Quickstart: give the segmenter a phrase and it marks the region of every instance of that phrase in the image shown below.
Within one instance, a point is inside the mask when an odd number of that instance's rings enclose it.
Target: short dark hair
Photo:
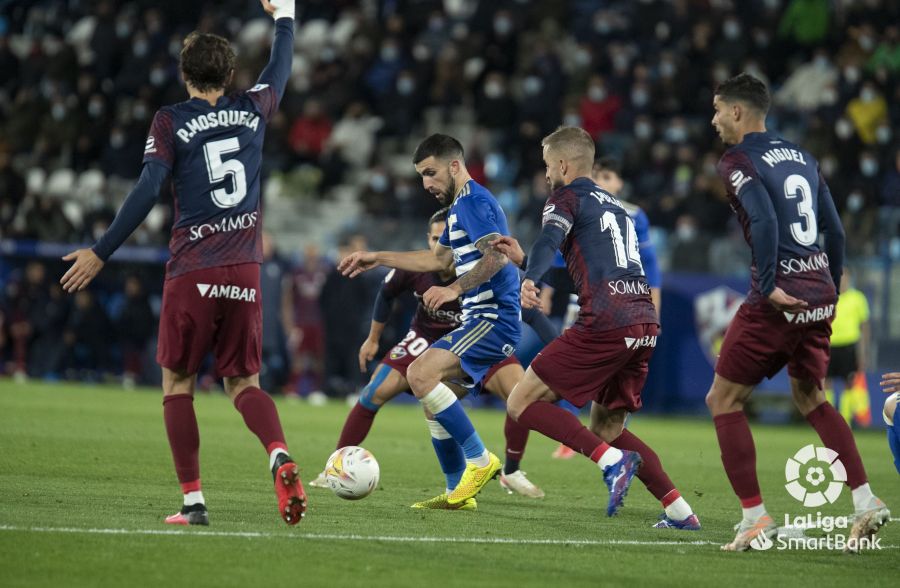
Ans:
[[[432,214],[429,220],[429,227],[436,223],[442,222],[446,222],[448,215],[449,211],[449,207],[444,207]]]
[[[617,159],[608,156],[596,159],[593,166],[594,172],[609,171],[621,176],[621,164]]]
[[[182,50],[180,54],[180,67],[185,81],[198,90],[202,92],[225,88],[234,69],[235,63],[235,54],[229,42],[221,36],[194,31],[185,38]]]
[[[730,102],[740,101],[750,106],[763,115],[767,114],[770,104],[770,96],[765,83],[752,75],[745,72],[721,82],[717,87],[715,93],[723,100]]]
[[[416,149],[413,156],[413,162],[415,166],[432,155],[438,159],[452,159],[457,158],[461,160],[464,158],[464,150],[462,144],[456,139],[448,135],[440,134],[432,134],[421,142]]]

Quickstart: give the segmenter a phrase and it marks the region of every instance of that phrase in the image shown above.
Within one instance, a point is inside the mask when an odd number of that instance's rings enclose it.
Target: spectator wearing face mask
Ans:
[[[853,123],[860,140],[865,144],[871,145],[877,142],[877,130],[887,118],[888,113],[886,100],[877,90],[874,82],[868,81],[863,84],[857,97],[851,99],[847,106],[846,114]]]
[[[788,39],[801,46],[811,46],[819,44],[823,41],[828,33],[831,17],[831,6],[829,0],[792,0],[785,11],[779,24],[778,32],[779,36]]]
[[[814,59],[798,67],[788,78],[785,83],[775,95],[775,103],[790,110],[797,110],[803,112],[815,111],[822,106],[833,104],[837,101],[836,87],[838,80],[838,71],[830,61],[827,50],[817,50]]]
[[[603,76],[596,75],[591,77],[587,90],[580,103],[580,114],[582,121],[582,128],[588,132],[595,141],[614,129],[616,115],[622,107],[622,101],[619,96],[609,93]]]

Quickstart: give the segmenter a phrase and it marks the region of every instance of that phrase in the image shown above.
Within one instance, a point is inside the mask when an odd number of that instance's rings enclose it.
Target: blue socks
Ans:
[[[460,403],[453,392],[446,385],[439,383],[433,390],[420,400],[423,405],[443,428],[462,448],[467,460],[479,462],[485,459],[487,454],[485,447]]]

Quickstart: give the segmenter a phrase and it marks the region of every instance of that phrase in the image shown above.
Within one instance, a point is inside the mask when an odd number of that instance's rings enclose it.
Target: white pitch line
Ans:
[[[72,534],[125,535],[230,537],[239,538],[280,538],[335,541],[375,541],[405,543],[463,543],[486,544],[536,545],[627,546],[696,546],[717,545],[718,543],[710,541],[650,541],[609,539],[605,540],[577,539],[530,539],[478,537],[382,536],[371,536],[352,534],[275,533],[250,531],[214,531],[200,530],[184,531],[172,529],[131,529],[52,527],[26,527],[10,525],[0,525],[0,531]]]
[[[28,527],[9,525],[0,525],[0,531],[44,533],[111,535],[182,536],[186,537],[197,536],[215,537],[276,539],[280,538],[331,541],[367,541],[403,543],[430,543],[536,545],[616,546],[705,546],[718,545],[721,543],[707,540],[683,541],[651,541],[608,539],[527,539],[492,537],[373,536],[350,534],[276,533],[256,531],[226,531],[159,529],[84,528],[62,527]],[[884,545],[881,549],[900,549],[899,545]]]

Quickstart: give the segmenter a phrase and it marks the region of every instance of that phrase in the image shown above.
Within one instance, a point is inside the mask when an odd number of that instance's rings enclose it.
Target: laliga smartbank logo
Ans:
[[[816,447],[811,444],[800,449],[793,457],[788,459],[785,466],[786,488],[789,494],[805,506],[812,508],[836,502],[840,495],[847,479],[846,469],[838,458],[838,454],[834,451],[825,447]],[[831,475],[826,477],[826,471]]]
[[[750,542],[750,547],[756,551],[777,550],[813,550],[826,551],[831,550],[857,552],[864,550],[882,549],[879,537],[850,538],[850,532],[853,522],[852,516],[832,516],[818,512],[799,515],[785,514],[783,526],[761,530]],[[836,452],[826,447],[817,447],[811,444],[802,448],[785,462],[786,491],[805,507],[812,508],[835,503],[841,494],[847,478],[846,471]],[[807,530],[818,534],[808,535]]]

